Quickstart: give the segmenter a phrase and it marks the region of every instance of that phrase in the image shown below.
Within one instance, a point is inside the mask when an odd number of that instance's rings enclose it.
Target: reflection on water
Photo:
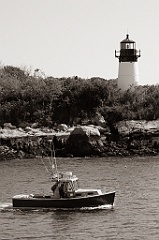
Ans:
[[[116,191],[116,195],[114,208],[110,209],[106,206],[95,208],[72,209],[67,210],[63,209],[53,210],[44,209],[36,210],[20,210],[12,208],[11,200],[12,196],[22,193],[26,194],[31,193],[48,193],[51,191],[50,176],[45,170],[44,166],[39,159],[35,159],[4,161],[0,161],[0,174],[1,178],[0,185],[0,223],[1,239],[42,239],[46,240],[55,239],[59,240],[62,239],[104,239],[147,239],[158,239],[158,234],[159,216],[158,212],[159,206],[159,181],[158,177],[159,167],[159,162],[157,157],[135,158],[108,158],[58,159],[59,171],[71,171],[78,176],[81,181],[81,187],[94,187],[101,188],[105,191]],[[47,165],[48,160],[47,158],[44,160]]]

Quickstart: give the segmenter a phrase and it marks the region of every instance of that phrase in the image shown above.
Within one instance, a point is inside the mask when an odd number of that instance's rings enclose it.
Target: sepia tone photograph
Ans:
[[[159,175],[159,53],[159,32],[157,26],[159,19],[159,0],[0,0],[0,240],[53,240],[96,240],[159,240],[159,234]]]

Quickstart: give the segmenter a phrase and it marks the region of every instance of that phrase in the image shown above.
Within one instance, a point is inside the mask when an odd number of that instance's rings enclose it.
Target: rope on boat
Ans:
[[[43,156],[41,159],[41,160],[46,170],[49,174],[51,174],[49,170],[48,169],[48,168],[43,160]]]
[[[43,153],[41,159],[41,160],[44,166],[46,171],[51,175],[54,176],[56,175],[57,180],[59,180],[59,174],[57,166],[57,163],[55,155],[55,150],[54,139],[54,137],[52,141],[50,141],[51,155],[50,153],[49,164],[50,166],[52,171],[49,171],[48,167],[47,166],[43,160]]]
[[[45,168],[45,169],[50,175],[55,176],[56,176],[57,180],[59,179],[59,174],[57,166],[57,163],[55,155],[55,150],[54,139],[54,137],[52,141],[50,141],[51,155],[50,153],[49,163],[51,170],[50,172],[47,166],[43,160],[43,154],[41,160]]]

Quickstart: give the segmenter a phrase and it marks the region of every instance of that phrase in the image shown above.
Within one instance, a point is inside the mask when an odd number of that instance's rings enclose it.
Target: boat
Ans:
[[[51,193],[47,195],[39,194],[22,194],[14,196],[12,199],[13,208],[54,208],[52,209],[61,208],[69,208],[75,209],[73,208],[93,207],[97,207],[103,205],[109,205],[113,207],[115,195],[115,191],[103,193],[100,189],[86,189],[80,188],[79,183],[78,177],[70,172],[59,172],[57,168],[56,159],[54,155],[54,163],[51,168],[55,171],[52,173],[51,180],[53,184],[51,188]]]
[[[52,189],[52,194],[48,195],[31,194],[27,195],[22,194],[14,196],[12,200],[13,202],[13,207],[16,208],[72,208],[93,207],[97,207],[103,205],[109,205],[113,206],[115,196],[115,192],[110,192],[104,193],[99,189],[85,189],[79,188],[78,178],[70,172],[65,172],[67,173],[58,174],[61,176],[58,178],[54,178],[51,180],[55,183],[54,184],[51,189]]]

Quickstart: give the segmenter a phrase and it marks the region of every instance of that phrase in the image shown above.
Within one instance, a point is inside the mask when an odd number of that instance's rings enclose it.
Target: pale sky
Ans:
[[[61,77],[67,77],[78,76],[82,78],[100,77],[107,79],[114,79],[118,77],[118,60],[115,56],[114,51],[120,49],[120,43],[126,36],[128,31],[131,40],[136,41],[137,50],[141,49],[141,56],[138,60],[140,83],[141,85],[148,84],[159,84],[159,31],[158,27],[159,21],[159,0],[0,0],[0,57],[1,65],[10,65],[22,68],[25,66],[33,70],[38,68],[45,72],[46,76]]]

